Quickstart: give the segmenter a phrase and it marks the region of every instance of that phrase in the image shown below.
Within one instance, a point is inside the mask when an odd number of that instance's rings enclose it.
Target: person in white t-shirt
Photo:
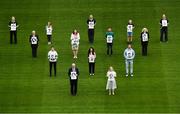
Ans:
[[[56,76],[56,66],[58,57],[58,53],[57,52],[54,48],[55,47],[51,47],[51,49],[48,53],[48,57],[50,69],[49,72],[50,70],[50,78],[52,75],[52,66],[54,66],[54,76]]]
[[[115,77],[116,79],[116,73],[113,68],[114,67],[110,66],[106,76],[107,76],[108,79],[107,80],[106,90],[109,90],[109,95],[114,95],[115,94],[114,91],[117,87]]]
[[[168,26],[169,22],[165,14],[164,15],[163,13],[162,18],[160,21],[160,27],[161,25],[160,30],[160,41],[163,42],[168,42]]]
[[[132,43],[133,35],[134,24],[133,24],[132,20],[129,20],[127,26],[127,41],[128,43]]]
[[[78,31],[76,29],[72,32],[71,36],[70,40],[71,38],[71,43],[73,54],[74,57],[72,58],[77,58],[77,56],[79,48],[80,35]]]
[[[52,24],[53,23],[49,22],[48,23],[46,26],[46,33],[48,41],[49,46],[52,42],[51,39],[52,41],[52,33],[53,29]]]
[[[88,56],[89,70],[89,75],[94,75],[95,73],[95,63],[96,55],[95,51],[93,47],[90,47],[88,51]]]

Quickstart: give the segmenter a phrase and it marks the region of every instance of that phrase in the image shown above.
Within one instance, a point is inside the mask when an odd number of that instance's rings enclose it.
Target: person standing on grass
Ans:
[[[68,75],[70,80],[70,84],[71,88],[70,87],[71,93],[71,95],[75,96],[77,93],[77,87],[78,81],[79,71],[75,64],[76,63],[72,63],[72,65],[68,72]]]
[[[149,33],[147,28],[143,28],[141,34],[141,40],[142,50],[142,54],[143,56],[147,56],[147,50],[149,39]]]
[[[113,68],[114,67],[110,66],[106,76],[108,77],[106,88],[106,90],[109,90],[109,95],[114,95],[115,94],[114,91],[117,87],[115,77],[116,79],[116,73]]]
[[[108,28],[108,29],[105,36],[106,37],[107,47],[107,55],[112,55],[113,53],[113,49],[112,49],[114,37],[114,32],[112,32],[112,28]]]
[[[88,56],[89,70],[89,75],[94,75],[95,73],[95,63],[96,55],[95,51],[93,47],[90,47],[88,51]]]
[[[80,36],[79,32],[75,29],[72,33],[71,36],[71,43],[73,54],[74,57],[72,58],[77,58],[77,56],[79,48],[79,44]]]
[[[94,29],[96,24],[96,20],[94,19],[92,13],[90,16],[89,14],[89,19],[87,20],[88,30],[88,38],[90,43],[93,44],[94,40]]]
[[[48,22],[47,26],[46,24],[46,33],[48,41],[48,45],[49,45],[53,42],[51,41],[52,39],[52,34],[53,28],[51,22]]]
[[[13,42],[13,36],[14,38],[14,42],[16,45],[17,43],[17,29],[19,26],[14,16],[12,16],[11,20],[8,25],[8,26],[10,29],[10,44],[12,44]]]
[[[133,25],[132,20],[129,20],[127,27],[127,40],[128,44],[132,43],[133,35],[134,23]]]
[[[160,21],[160,42],[168,42],[168,25],[169,23],[168,18],[167,20],[165,13],[164,15],[163,13],[162,18]]]
[[[38,35],[35,34],[37,33],[33,30],[31,35],[30,36],[29,41],[31,45],[32,51],[32,57],[37,57],[37,51],[39,39]]]
[[[124,54],[125,61],[126,67],[126,78],[129,74],[129,68],[130,70],[130,75],[133,76],[133,60],[135,56],[135,52],[132,48],[130,44],[129,43],[128,48],[125,49]]]
[[[50,69],[49,72],[50,70],[50,78],[52,75],[52,68],[54,65],[54,76],[56,76],[56,67],[58,56],[58,54],[54,48],[55,47],[51,47],[51,49],[48,53],[48,57]]]

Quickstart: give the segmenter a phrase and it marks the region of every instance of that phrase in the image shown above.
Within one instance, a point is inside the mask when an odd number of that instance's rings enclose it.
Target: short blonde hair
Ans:
[[[143,32],[148,32],[148,29],[147,28],[143,28],[142,31]]]

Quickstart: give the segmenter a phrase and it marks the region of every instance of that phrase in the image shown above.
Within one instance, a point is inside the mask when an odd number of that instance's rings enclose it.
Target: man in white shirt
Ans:
[[[160,35],[160,41],[163,42],[168,42],[168,23],[169,25],[168,18],[167,20],[165,13],[164,15],[163,13],[162,18],[160,21],[160,27],[161,25],[160,32],[161,32]]]
[[[35,34],[37,33],[33,30],[31,35],[30,36],[29,41],[31,45],[32,51],[32,57],[37,57],[37,51],[39,39],[38,35]]]
[[[75,64],[76,63],[72,63],[72,65],[70,69],[68,70],[68,74],[70,81],[71,91],[71,95],[75,96],[77,93],[77,85],[78,81],[79,71]]]
[[[56,76],[56,67],[58,56],[58,54],[54,48],[55,47],[51,47],[51,49],[48,53],[48,57],[50,69],[49,72],[50,70],[50,78],[52,75],[52,68],[54,65],[54,76]]]
[[[90,15],[88,21],[87,19],[88,31],[88,35],[89,41],[92,45],[94,41],[94,30],[96,23],[96,21],[93,17],[93,15]]]
[[[8,26],[10,29],[10,44],[12,44],[13,42],[13,35],[14,37],[14,42],[16,45],[17,43],[17,29],[19,26],[14,16],[12,16],[11,20],[8,25]]]
[[[132,49],[130,44],[129,43],[128,48],[125,49],[124,54],[125,61],[126,67],[126,76],[128,76],[129,74],[129,66],[130,68],[130,74],[132,77],[133,75],[133,60],[135,56],[135,51]]]

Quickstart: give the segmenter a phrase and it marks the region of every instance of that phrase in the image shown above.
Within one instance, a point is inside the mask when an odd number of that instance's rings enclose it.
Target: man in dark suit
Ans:
[[[94,41],[94,28],[95,30],[96,21],[93,17],[93,15],[90,15],[88,21],[87,19],[88,31],[88,35],[89,41],[92,45]]]
[[[160,41],[163,42],[168,42],[168,26],[169,22],[165,14],[163,14],[162,19],[160,21],[160,27],[161,25],[160,30]]]
[[[78,81],[79,71],[75,64],[76,63],[72,63],[72,65],[68,72],[68,74],[70,81],[71,91],[71,95],[75,96],[77,93],[77,85]]]
[[[140,38],[141,37],[142,53],[142,55],[145,56],[147,56],[147,50],[149,39],[149,33],[147,28],[143,28],[141,34]]]
[[[39,40],[38,35],[37,36],[35,31],[32,31],[32,34],[30,36],[29,41],[31,45],[32,51],[32,57],[37,57],[37,52],[38,44]]]
[[[12,44],[13,42],[13,35],[14,37],[14,42],[16,45],[17,43],[17,29],[19,26],[14,16],[12,16],[11,20],[8,25],[8,26],[10,29],[10,44]]]

